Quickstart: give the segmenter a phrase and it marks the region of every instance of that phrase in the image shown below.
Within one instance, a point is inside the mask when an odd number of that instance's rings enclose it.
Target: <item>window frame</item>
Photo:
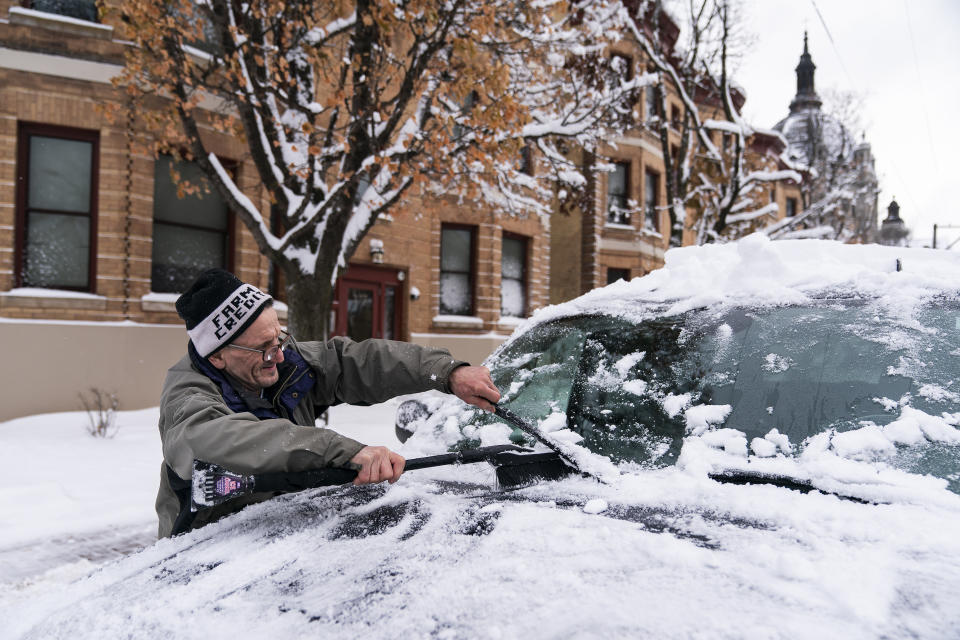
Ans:
[[[631,278],[631,269],[618,267],[607,267],[606,284],[608,285],[618,281],[618,280],[622,279],[627,282],[629,282]]]
[[[658,210],[660,198],[660,173],[648,167],[644,169],[644,219],[643,217],[644,227],[659,232],[659,214]],[[651,197],[649,193],[650,177],[653,177],[653,204],[651,208],[650,204]]]
[[[610,68],[613,72],[614,60],[622,60],[626,67],[624,76],[625,80],[630,81],[634,79],[635,75],[635,64],[634,57],[628,53],[616,52],[612,52],[609,57]]]
[[[440,231],[438,275],[437,284],[438,300],[437,315],[457,315],[476,316],[476,295],[477,247],[478,229],[476,225],[442,222]],[[464,273],[459,271],[445,271],[443,267],[443,234],[444,230],[467,230],[470,234],[470,250],[468,278],[470,306],[468,314],[456,314],[446,313],[443,309],[442,277],[444,273]]]
[[[19,288],[24,286],[24,273],[27,250],[27,223],[31,210],[28,201],[30,182],[30,140],[33,136],[64,139],[92,143],[90,173],[91,178],[89,210],[86,214],[59,210],[37,209],[38,212],[89,218],[89,233],[88,282],[86,287],[57,286],[44,288],[92,293],[96,291],[99,184],[100,131],[31,122],[18,122],[17,133],[17,152],[15,210],[14,285]]]
[[[500,317],[520,317],[524,318],[529,315],[530,305],[530,293],[529,280],[531,253],[530,249],[531,245],[531,237],[504,230],[503,229],[501,240],[501,289]],[[518,241],[522,243],[522,253],[523,257],[522,274],[519,279],[513,278],[507,278],[510,280],[518,280],[521,282],[523,295],[523,309],[520,316],[504,316],[503,311],[503,242],[508,239]]]
[[[608,172],[607,177],[605,222],[608,224],[613,224],[629,226],[632,225],[632,217],[629,212],[629,203],[632,184],[631,185],[632,162],[629,160],[613,160],[612,162],[616,167],[625,167],[624,192],[622,195],[623,199],[623,209],[627,211],[625,220],[618,217],[614,220],[611,210],[612,204],[611,195],[611,182],[610,177],[616,172]],[[618,196],[620,194],[612,194]]]
[[[658,91],[656,85],[646,85],[644,92],[644,122],[650,122],[659,117],[659,100]]]
[[[88,3],[83,3],[86,4],[93,5],[94,13],[94,20],[88,20],[87,18],[79,17],[68,12],[58,11],[52,11],[49,9],[35,8],[36,0],[20,0],[19,5],[26,9],[65,17],[86,22],[90,22],[94,24],[102,24],[96,2],[92,0]]]
[[[785,200],[785,217],[790,218],[795,217],[798,212],[798,202],[797,198],[791,197],[787,197]],[[790,211],[792,204],[793,212]]]
[[[234,273],[236,246],[235,215],[229,205],[224,201],[227,214],[227,218],[224,231],[226,248],[224,269]],[[177,158],[171,154],[158,154],[154,161],[154,184],[152,196],[152,202],[153,210],[151,216],[151,265],[150,290],[155,292],[153,278],[153,260],[154,230],[157,223],[156,214],[156,187],[157,163],[160,156],[169,156],[176,162]],[[160,221],[164,225],[204,232],[222,232],[218,229],[198,225]],[[239,167],[238,163],[232,160],[220,158],[220,162],[226,171],[236,180]],[[216,193],[214,185],[209,185],[212,192]],[[182,159],[181,162],[193,162]]]

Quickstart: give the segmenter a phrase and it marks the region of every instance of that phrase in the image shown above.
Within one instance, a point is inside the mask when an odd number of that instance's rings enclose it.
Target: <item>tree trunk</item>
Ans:
[[[318,274],[318,277],[307,275],[295,268],[286,271],[287,282],[288,330],[298,340],[324,340],[330,337],[333,328],[330,324],[333,294],[333,289],[328,275]]]

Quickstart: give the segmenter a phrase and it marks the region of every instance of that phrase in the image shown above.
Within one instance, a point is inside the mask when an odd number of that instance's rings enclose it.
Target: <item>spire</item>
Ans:
[[[888,208],[888,217],[881,222],[880,243],[885,245],[898,246],[905,246],[907,236],[910,234],[903,220],[899,215],[900,208],[894,197]]]
[[[888,208],[888,216],[884,222],[890,221],[891,222],[903,222],[899,215],[900,207],[896,201],[894,196]]]
[[[819,109],[822,103],[815,90],[814,76],[816,67],[809,52],[807,31],[804,35],[804,46],[800,61],[795,70],[797,78],[797,93],[790,105],[790,112],[795,113],[802,110],[813,109]]]

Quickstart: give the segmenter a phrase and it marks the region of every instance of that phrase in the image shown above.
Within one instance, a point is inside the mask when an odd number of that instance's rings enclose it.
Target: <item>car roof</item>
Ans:
[[[737,242],[672,249],[665,254],[665,266],[628,282],[622,280],[587,293],[573,300],[539,309],[516,333],[558,318],[597,315],[614,315],[637,321],[659,316],[679,314],[697,308],[802,304],[815,299],[851,297],[874,299],[891,306],[910,308],[939,296],[956,296],[960,290],[960,256],[949,251],[874,245],[851,245],[826,240],[792,240],[772,241],[761,234],[754,234]]]

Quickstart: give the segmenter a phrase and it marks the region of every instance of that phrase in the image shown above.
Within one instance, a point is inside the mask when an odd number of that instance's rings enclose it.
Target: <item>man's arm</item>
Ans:
[[[499,400],[500,394],[493,382],[486,367],[466,366],[456,367],[449,376],[449,389],[463,401],[485,410],[493,411],[493,404]],[[367,446],[350,460],[361,467],[354,484],[374,483],[384,481],[395,482],[403,472],[406,459],[384,447],[371,447]]]
[[[450,393],[450,373],[468,363],[454,359],[446,349],[430,348],[403,342],[374,339],[356,342],[344,337],[336,337],[324,342],[304,342],[297,345],[298,350],[318,375],[312,398],[317,405],[332,405],[342,403],[365,405],[379,403],[400,395],[432,390]]]
[[[330,430],[298,425],[282,418],[261,420],[249,412],[234,413],[227,407],[213,382],[189,368],[189,364],[172,368],[168,375],[161,401],[160,430],[165,462],[182,478],[189,478],[194,458],[213,462],[241,473],[272,471],[297,471],[326,466],[349,467],[352,459],[364,448],[363,444]]]

